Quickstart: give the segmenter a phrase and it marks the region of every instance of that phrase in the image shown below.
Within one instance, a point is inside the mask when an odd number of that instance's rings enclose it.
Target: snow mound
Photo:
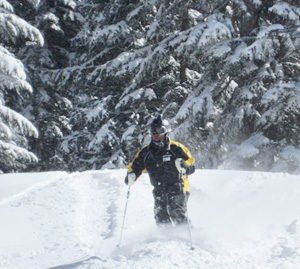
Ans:
[[[191,187],[191,194],[188,205],[194,251],[192,250],[187,227],[167,228],[157,228],[153,218],[153,206],[152,189],[147,174],[142,175],[138,182],[131,189],[121,247],[116,247],[119,241],[127,190],[123,182],[126,170],[103,170],[69,174],[62,172],[0,175],[0,213],[1,217],[0,242],[0,268],[6,269],[27,268],[58,268],[62,269],[79,268],[141,269],[204,268],[256,269],[281,268],[300,268],[300,177],[279,173],[272,173],[212,170],[199,170],[190,177]]]

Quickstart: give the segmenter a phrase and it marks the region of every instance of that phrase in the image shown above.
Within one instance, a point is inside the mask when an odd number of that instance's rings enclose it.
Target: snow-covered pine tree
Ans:
[[[61,156],[58,149],[62,139],[66,135],[70,132],[69,115],[72,105],[69,95],[71,95],[67,83],[63,83],[62,79],[58,80],[55,78],[57,70],[64,69],[66,76],[64,79],[68,80],[68,73],[71,73],[72,69],[68,69],[69,63],[72,57],[71,40],[79,30],[82,22],[82,17],[78,11],[76,1],[68,0],[56,0],[58,1],[40,0],[33,10],[26,0],[19,2],[18,9],[20,13],[24,13],[24,9],[27,10],[26,15],[28,20],[39,28],[43,34],[45,41],[45,45],[38,50],[31,46],[24,48],[19,54],[30,70],[30,77],[33,87],[39,89],[39,92],[34,95],[27,109],[30,113],[33,121],[38,128],[40,133],[38,143],[33,143],[33,146],[38,154],[40,161],[35,169],[49,170],[56,169],[67,169]]]
[[[195,127],[200,135],[202,129],[206,128],[209,135],[202,136],[192,143],[197,145],[203,141],[200,153],[207,152],[203,157],[203,163],[214,167],[220,165],[226,168],[255,169],[278,171],[300,172],[299,129],[300,106],[299,97],[299,46],[300,42],[299,29],[299,4],[294,1],[248,1],[237,0],[225,2],[212,15],[223,16],[231,21],[233,27],[232,36],[225,40],[212,40],[209,47],[203,46],[198,57],[204,67],[204,74],[192,96],[186,100],[176,117],[183,120],[183,124],[177,128],[182,131],[182,126],[188,126],[188,136],[194,139]],[[213,39],[213,34],[208,34],[209,39]],[[187,108],[192,105],[192,109]]]
[[[195,26],[203,18],[199,11],[189,9],[193,1],[149,1],[145,2],[116,0],[100,3],[96,1],[83,1],[81,6],[86,12],[85,24],[80,32],[73,40],[73,45],[78,54],[73,63],[73,72],[68,82],[76,96],[73,100],[74,110],[71,117],[72,127],[76,132],[65,138],[62,147],[66,153],[66,158],[71,158],[68,166],[78,170],[78,162],[82,168],[118,167],[124,165],[142,143],[152,116],[157,112],[163,112],[168,118],[175,115],[180,105],[192,89],[200,75],[197,71],[188,68],[194,64],[188,52],[182,54],[183,47],[179,48],[182,41],[188,37],[188,29]],[[70,74],[68,68],[58,72],[56,79],[60,80]]]
[[[125,164],[143,142],[153,115],[158,112],[171,121],[174,137],[185,142],[197,157],[199,167],[216,167],[276,170],[296,172],[299,166],[299,4],[296,0],[279,1],[255,0],[191,0],[187,1],[173,0],[157,0],[139,1],[115,0],[109,1],[83,0],[77,3],[77,8],[84,17],[84,23],[80,31],[71,41],[72,58],[68,56],[70,66],[61,66],[48,72],[45,80],[41,80],[41,86],[47,81],[46,87],[64,90],[73,107],[67,111],[70,115],[70,133],[61,137],[62,141],[54,144],[55,151],[62,155],[69,169],[76,170],[109,167],[119,167]]]
[[[0,3],[0,94],[0,172],[6,172],[17,171],[26,167],[29,163],[36,162],[37,158],[34,154],[27,150],[28,146],[28,136],[38,137],[38,131],[28,119],[18,113],[24,94],[32,92],[32,87],[28,82],[24,66],[20,60],[18,60],[14,54],[21,46],[25,46],[27,41],[39,45],[43,45],[43,38],[38,29],[29,24],[24,20],[14,14],[14,9],[9,1],[3,0]]]

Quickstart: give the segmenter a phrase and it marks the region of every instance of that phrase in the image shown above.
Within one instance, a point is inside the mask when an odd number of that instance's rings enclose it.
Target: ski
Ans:
[[[47,269],[70,269],[75,268],[75,267],[83,264],[89,261],[94,260],[99,260],[103,262],[105,262],[105,260],[100,258],[101,257],[95,256],[86,255],[82,257],[75,260],[71,261],[70,262],[58,265],[46,268]]]

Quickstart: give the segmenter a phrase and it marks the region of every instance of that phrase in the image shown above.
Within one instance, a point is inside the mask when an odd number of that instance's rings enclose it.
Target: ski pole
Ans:
[[[125,206],[123,217],[123,219],[122,223],[120,236],[119,241],[117,245],[117,247],[120,247],[121,246],[121,242],[122,240],[124,227],[126,215],[128,202],[130,194],[130,187],[129,185],[127,192],[127,194]]]
[[[190,245],[190,249],[193,250],[194,250],[192,239],[191,229],[190,225],[190,221],[188,212],[187,203],[187,194],[185,193],[184,192],[185,200],[186,213],[187,219],[187,224],[189,236]]]
[[[193,250],[194,250],[192,239],[191,229],[190,225],[190,221],[188,212],[187,201],[187,195],[185,191],[184,193],[185,209],[186,209],[187,225],[189,237],[190,245],[190,249]],[[183,180],[183,174],[181,170],[180,172],[180,176]]]

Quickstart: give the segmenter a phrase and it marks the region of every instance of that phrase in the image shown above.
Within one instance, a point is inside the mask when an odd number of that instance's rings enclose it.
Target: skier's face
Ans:
[[[155,142],[160,142],[164,140],[166,132],[165,128],[156,128],[152,130],[151,129],[152,140]]]
[[[164,136],[166,135],[162,134],[152,134],[152,140],[156,142],[160,142],[164,140]]]

